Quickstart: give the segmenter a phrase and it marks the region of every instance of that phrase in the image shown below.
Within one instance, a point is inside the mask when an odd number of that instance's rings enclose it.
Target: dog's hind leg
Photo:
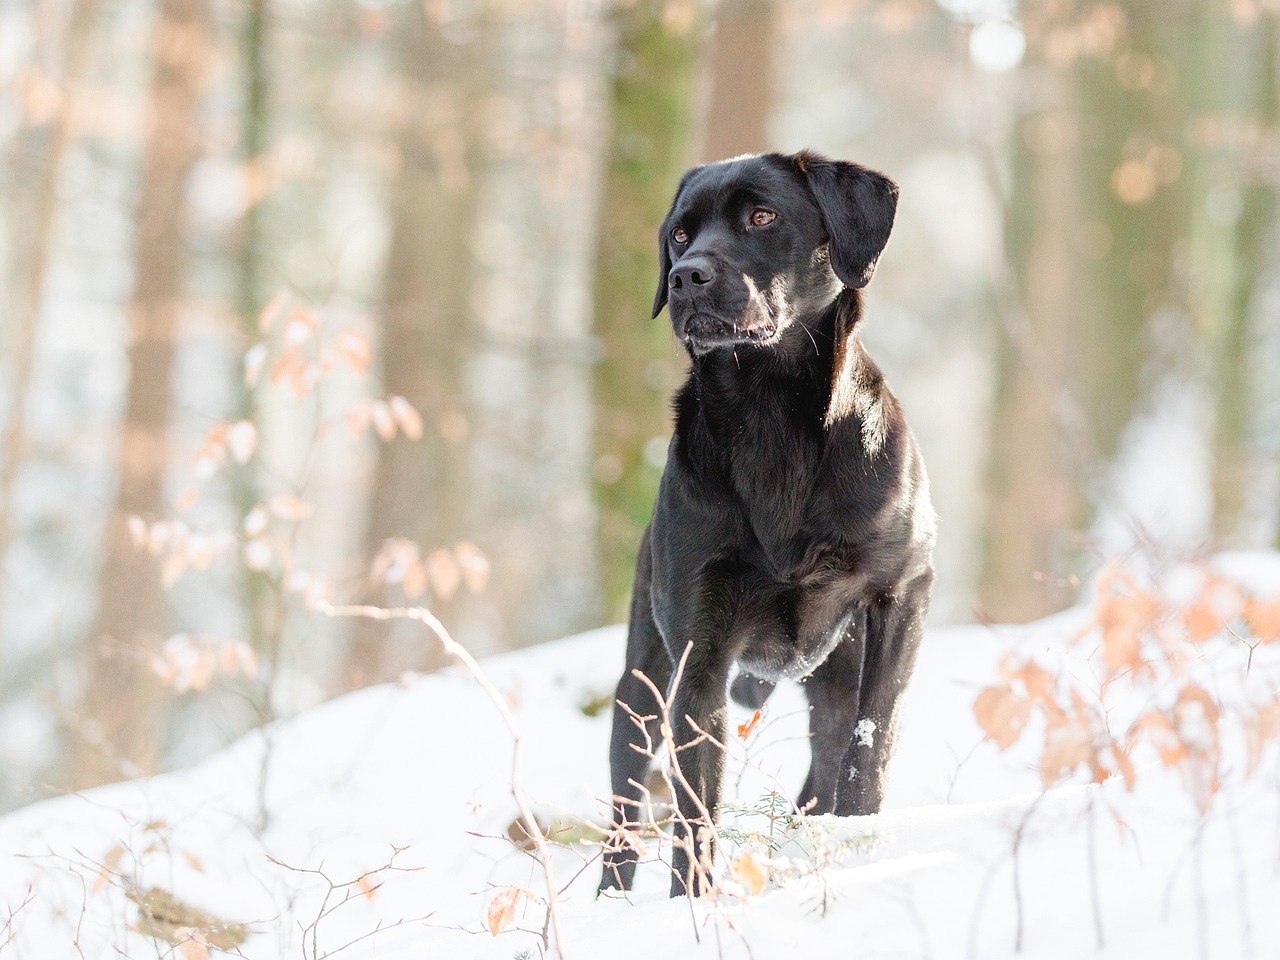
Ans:
[[[647,535],[642,544],[632,605],[624,672],[616,688],[610,749],[613,830],[604,854],[604,867],[598,890],[614,889],[631,890],[638,856],[634,847],[624,842],[624,829],[638,822],[645,792],[643,785],[654,753],[662,742],[659,726],[659,708],[648,687],[631,672],[638,669],[661,691],[665,692],[672,674],[672,666],[654,621],[650,603],[647,569],[648,540]],[[628,705],[631,713],[621,707],[619,703]]]

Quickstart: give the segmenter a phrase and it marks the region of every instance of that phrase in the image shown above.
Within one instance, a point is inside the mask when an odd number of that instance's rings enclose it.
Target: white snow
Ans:
[[[1274,755],[1251,781],[1228,784],[1203,823],[1173,773],[1144,768],[1133,794],[1117,783],[1042,790],[1029,748],[1000,753],[983,740],[969,709],[978,691],[996,677],[999,656],[1015,646],[1038,648],[1077,629],[1082,614],[1069,613],[1026,628],[957,628],[928,632],[904,710],[885,811],[861,821],[814,817],[810,832],[779,850],[802,876],[753,897],[694,902],[666,900],[668,876],[660,862],[644,863],[631,899],[594,899],[599,870],[589,849],[556,851],[564,957],[573,958],[986,958],[1013,956],[1019,934],[1024,958],[1261,957],[1280,955],[1279,793]],[[254,735],[191,770],[117,785],[34,805],[0,820],[0,959],[165,957],[172,948],[132,930],[138,914],[123,887],[159,887],[226,920],[251,923],[245,957],[444,958],[541,956],[542,910],[523,900],[512,928],[493,938],[484,925],[489,899],[503,886],[542,890],[538,866],[504,836],[517,811],[510,790],[512,739],[474,679],[456,670],[354,693]],[[609,628],[485,661],[484,668],[508,698],[523,735],[523,787],[540,814],[601,816],[607,785],[608,711],[589,719],[578,705],[611,688],[622,666],[623,629]],[[726,799],[749,807],[774,789],[797,790],[807,766],[805,705],[799,687],[782,686],[749,739],[732,742]],[[313,931],[328,884],[349,882],[387,862],[395,846],[399,869],[370,878],[376,889],[338,891]],[[265,790],[268,825],[257,828],[263,745],[271,746]],[[728,814],[742,831],[767,829],[761,815]],[[749,718],[735,707],[730,727]]]
[[[877,727],[875,721],[869,718],[864,718],[859,721],[855,727],[854,736],[858,745],[869,747],[873,745],[874,737]]]

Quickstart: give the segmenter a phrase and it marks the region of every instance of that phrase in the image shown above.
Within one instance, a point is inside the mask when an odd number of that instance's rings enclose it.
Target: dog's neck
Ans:
[[[693,358],[689,384],[698,403],[717,409],[733,410],[745,390],[759,402],[768,396],[791,408],[799,396],[810,396],[825,432],[854,417],[864,447],[873,455],[883,445],[883,376],[861,346],[857,330],[862,314],[860,290],[844,289],[824,309],[790,323],[781,341],[768,346],[724,347]]]

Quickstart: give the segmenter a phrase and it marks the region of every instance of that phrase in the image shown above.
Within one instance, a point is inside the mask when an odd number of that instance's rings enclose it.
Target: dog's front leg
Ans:
[[[670,696],[670,716],[674,754],[671,771],[676,801],[675,843],[672,858],[671,896],[700,895],[710,887],[711,877],[708,868],[714,855],[714,824],[720,797],[724,765],[723,746],[726,734],[726,692],[728,666],[711,651],[694,646]]]
[[[841,769],[848,771],[838,784],[835,811],[838,815],[865,815],[879,812],[883,800],[885,776],[895,739],[900,706],[914,665],[921,637],[933,579],[932,570],[928,570],[888,597],[873,603],[868,614],[865,664],[862,678],[858,720]]]

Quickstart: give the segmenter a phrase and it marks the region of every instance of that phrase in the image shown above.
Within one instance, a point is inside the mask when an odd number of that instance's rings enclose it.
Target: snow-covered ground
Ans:
[[[999,753],[977,728],[970,705],[1009,648],[1050,643],[1078,629],[1084,613],[1073,612],[1024,628],[942,628],[928,633],[906,703],[885,813],[841,826],[870,839],[815,874],[770,885],[760,895],[694,902],[666,900],[667,875],[659,862],[643,865],[631,899],[595,900],[599,867],[590,848],[556,850],[563,955],[568,958],[741,957],[858,957],[985,958],[1020,955],[1037,958],[1275,957],[1280,944],[1280,795],[1272,756],[1249,782],[1228,784],[1203,822],[1173,773],[1144,768],[1132,794],[1117,782],[1043,790],[1027,749]],[[0,948],[2,960],[205,955],[194,941],[175,947],[139,932],[138,893],[155,888],[250,931],[239,952],[256,960],[292,957],[540,957],[543,912],[521,899],[513,925],[494,938],[485,924],[490,901],[504,887],[542,890],[539,866],[505,837],[517,810],[510,789],[512,739],[493,705],[469,674],[454,670],[350,694],[241,742],[193,769],[40,803],[0,819]],[[508,699],[523,735],[523,787],[541,816],[600,817],[607,786],[608,709],[590,718],[582,704],[611,690],[622,664],[623,629],[609,628],[486,661],[483,668]],[[750,805],[774,787],[797,790],[808,761],[804,700],[798,688],[780,688],[756,731],[734,745],[727,793]],[[762,816],[746,814],[740,829],[768,829]],[[350,883],[392,860],[396,868]]]

